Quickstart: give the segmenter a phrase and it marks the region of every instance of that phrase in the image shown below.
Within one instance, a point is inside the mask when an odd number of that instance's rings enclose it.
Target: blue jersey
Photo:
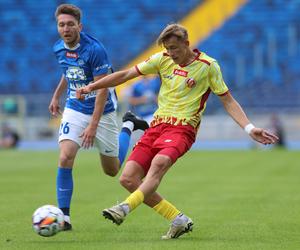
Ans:
[[[157,95],[159,91],[160,87],[160,80],[159,78],[155,78],[153,79],[147,79],[149,80],[141,79],[140,81],[133,85],[132,91],[131,94],[132,97],[138,97],[147,96],[148,100],[148,102],[144,104],[134,105],[136,106],[131,106],[130,109],[139,116],[141,117],[145,117],[149,115],[152,115],[157,109]]]
[[[80,100],[76,99],[76,89],[83,87],[94,81],[94,77],[103,74],[108,74],[112,72],[112,66],[108,59],[106,51],[102,44],[94,38],[82,32],[80,34],[80,42],[75,47],[71,49],[66,45],[62,39],[56,42],[53,49],[64,76],[68,83],[66,107],[85,114],[92,114],[94,109],[96,96],[96,90],[86,95],[84,100]],[[117,102],[116,94],[114,89],[110,87],[103,114],[105,114],[116,110]]]

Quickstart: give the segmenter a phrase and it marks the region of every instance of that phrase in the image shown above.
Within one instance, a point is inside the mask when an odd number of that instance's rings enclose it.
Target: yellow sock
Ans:
[[[166,200],[162,199],[157,205],[153,207],[153,209],[167,219],[171,221],[176,218],[177,215],[181,213],[180,212],[176,207]]]
[[[127,197],[125,201],[122,203],[127,203],[129,205],[130,211],[131,211],[141,204],[144,200],[144,195],[142,191],[141,193],[141,191],[137,189],[136,191],[131,194],[131,195]]]

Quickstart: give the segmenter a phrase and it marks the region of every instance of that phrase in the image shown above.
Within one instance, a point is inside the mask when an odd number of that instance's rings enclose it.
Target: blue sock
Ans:
[[[130,129],[123,127],[121,130],[119,137],[119,157],[120,165],[121,167],[123,163],[128,151],[130,141],[131,133]]]
[[[65,215],[70,215],[70,210],[69,212],[71,200],[72,196],[73,188],[72,168],[64,168],[58,167],[57,178],[56,186],[57,192],[57,199],[59,208],[61,208]]]

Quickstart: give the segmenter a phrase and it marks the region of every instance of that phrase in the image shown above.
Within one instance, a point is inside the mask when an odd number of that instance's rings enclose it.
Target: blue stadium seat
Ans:
[[[278,109],[279,102],[283,108],[295,105],[299,105],[300,77],[299,67],[300,63],[300,17],[299,13],[300,5],[300,0],[289,0],[287,5],[286,0],[262,0],[258,1],[250,1],[234,16],[225,22],[222,28],[214,32],[210,37],[198,44],[199,49],[217,59],[222,68],[225,81],[233,93],[245,107],[261,109]],[[0,75],[0,82],[1,94],[20,93],[51,93],[56,86],[61,74],[52,51],[52,46],[58,38],[54,15],[55,8],[58,1],[44,1],[38,5],[35,0],[0,0],[0,9],[3,10],[0,15],[1,31],[4,35],[0,36],[0,66],[6,73]],[[181,19],[202,1],[200,0],[131,1],[115,0],[108,1],[86,0],[71,1],[83,9],[84,30],[100,40],[105,46],[115,69],[119,69],[126,64],[153,43],[163,27],[167,24]],[[208,112],[218,112],[219,102],[212,98],[212,104],[208,106]]]
[[[52,51],[52,46],[58,38],[54,15],[56,4],[62,1],[43,1],[38,4],[36,0],[0,0],[0,9],[3,10],[0,15],[1,31],[4,35],[0,37],[1,68],[6,69],[6,74],[0,74],[0,80],[1,94],[18,93],[46,93],[54,90],[60,77],[60,72]],[[134,1],[112,0],[108,1],[86,0],[71,1],[83,10],[83,18],[84,30],[100,40],[106,48],[115,69],[119,69],[147,48],[156,38],[160,31],[167,23],[180,20],[190,11],[202,1],[200,0],[176,0],[154,1],[150,0]]]
[[[299,21],[300,0],[291,0],[288,5],[285,0],[261,0],[259,1],[249,1],[236,15],[226,22],[224,26],[207,39],[199,44],[198,47],[212,56],[217,59],[223,70],[223,76],[230,89],[239,99],[243,106],[251,108],[257,108],[257,111],[267,109],[277,111],[279,107],[284,108],[299,106],[300,86],[299,69],[300,62]],[[292,38],[296,41],[292,41],[296,46],[291,53],[289,42]],[[288,34],[291,27],[296,30],[296,34],[293,38]],[[239,82],[237,76],[240,73],[244,76]],[[216,112],[217,108],[211,107],[211,112]],[[244,67],[241,66],[240,62],[244,62]],[[216,105],[213,101],[211,105]]]

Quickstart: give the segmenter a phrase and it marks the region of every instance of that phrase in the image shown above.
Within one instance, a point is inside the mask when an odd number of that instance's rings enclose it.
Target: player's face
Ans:
[[[82,29],[82,24],[77,21],[72,15],[64,14],[62,14],[57,17],[57,24],[58,32],[64,41],[69,47],[73,47],[79,42],[80,38],[80,32]]]
[[[184,64],[189,58],[189,53],[188,55],[189,49],[189,42],[187,41],[183,41],[174,36],[172,36],[164,42],[164,47],[166,48],[167,52],[170,56],[176,65],[177,64]]]

